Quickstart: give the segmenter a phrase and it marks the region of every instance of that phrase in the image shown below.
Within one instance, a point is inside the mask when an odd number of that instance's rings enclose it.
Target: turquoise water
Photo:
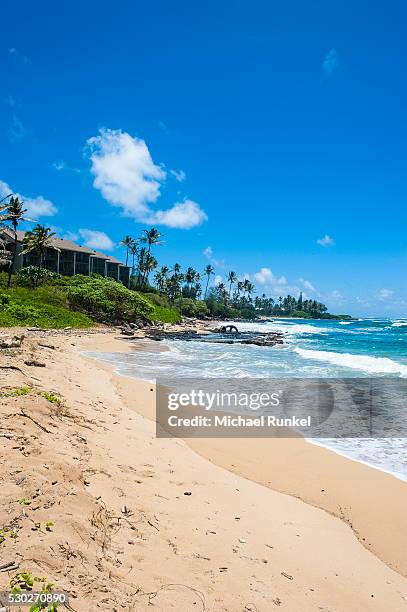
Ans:
[[[148,352],[138,352],[124,355],[115,359],[116,364],[123,373],[150,379],[171,375],[176,367],[179,376],[225,377],[328,377],[395,376],[407,377],[407,320],[360,320],[349,322],[291,320],[287,319],[269,323],[238,323],[241,331],[280,331],[284,333],[285,344],[280,347],[260,347],[249,345],[216,344],[205,341],[168,341],[169,352],[156,353],[153,360]]]
[[[407,319],[361,319],[354,321],[304,320],[282,319],[271,322],[237,323],[240,331],[280,331],[284,333],[285,344],[279,347],[259,347],[251,345],[214,344],[209,341],[167,341],[168,351],[150,353],[146,344],[146,350],[120,354],[93,354],[99,358],[115,365],[118,372],[130,376],[152,380],[167,376],[190,377],[251,377],[312,378],[329,377],[338,378],[361,377],[394,377],[407,378]],[[320,439],[314,442],[326,446],[339,453],[390,473],[407,481],[407,440],[399,438],[353,439]]]

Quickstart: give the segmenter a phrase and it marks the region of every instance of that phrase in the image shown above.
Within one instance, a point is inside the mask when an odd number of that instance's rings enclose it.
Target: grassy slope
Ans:
[[[0,326],[35,326],[47,328],[63,328],[67,327],[82,328],[91,327],[94,323],[88,316],[82,313],[69,310],[64,289],[52,286],[48,286],[35,289],[19,287],[8,289],[0,287],[0,293],[10,298],[9,304],[0,308]]]
[[[70,309],[66,296],[66,290],[63,286],[45,285],[34,289],[22,287],[13,287],[9,290],[6,285],[6,276],[3,272],[0,277],[0,327],[21,326],[35,326],[47,328],[63,328],[67,327],[80,328],[90,327],[95,324],[90,317],[85,314]],[[177,309],[151,303],[154,309],[152,320],[170,323],[176,323],[182,319]],[[2,295],[9,299],[8,304],[1,304]]]
[[[159,321],[167,323],[179,323],[181,320],[181,316],[178,310],[174,308],[156,305],[157,304],[153,304],[154,312],[152,317],[153,321]]]

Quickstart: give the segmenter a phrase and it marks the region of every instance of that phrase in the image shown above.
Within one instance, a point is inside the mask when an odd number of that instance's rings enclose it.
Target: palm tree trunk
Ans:
[[[12,261],[11,259],[8,275],[8,280],[7,287],[10,288],[11,284],[12,273],[14,268],[16,258],[17,246],[17,235],[16,228],[14,228],[15,235],[14,238],[13,248],[12,257]]]
[[[204,297],[205,300],[206,298],[208,288],[209,280],[209,276],[208,274],[206,285]]]

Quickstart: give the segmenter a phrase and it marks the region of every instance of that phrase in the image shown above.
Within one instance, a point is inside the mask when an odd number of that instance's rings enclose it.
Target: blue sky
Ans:
[[[363,315],[407,316],[406,263],[406,63],[405,25],[407,8],[403,2],[258,2],[223,1],[202,3],[157,1],[150,7],[140,2],[69,2],[69,9],[55,2],[5,2],[2,6],[3,29],[0,44],[1,89],[0,98],[0,192],[10,189],[23,195],[35,217],[61,233],[122,257],[118,243],[125,233],[137,236],[147,224],[156,224],[165,236],[165,245],[155,250],[160,263],[190,265],[200,270],[211,260],[222,277],[230,269],[254,279],[258,290],[274,296],[303,289],[307,295],[324,301],[332,311]]]

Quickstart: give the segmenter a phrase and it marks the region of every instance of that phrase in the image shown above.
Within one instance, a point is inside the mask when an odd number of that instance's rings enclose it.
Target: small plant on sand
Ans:
[[[44,398],[49,402],[56,405],[60,406],[63,402],[62,401],[58,396],[53,393],[45,391],[41,391],[40,393],[39,391],[39,395]]]
[[[34,590],[38,591],[45,595],[50,595],[54,589],[54,584],[47,581],[45,577],[40,578],[34,575],[30,572],[20,572],[10,579],[10,590],[14,595],[30,592]],[[56,612],[59,604],[54,602],[44,601],[40,601],[29,608],[29,612],[40,612],[45,609],[48,612]]]
[[[24,498],[17,500],[17,503],[21,504],[19,505],[27,506],[31,504],[32,503],[31,500]]]
[[[28,394],[33,390],[32,388],[27,386],[22,386],[24,387],[15,388],[8,390],[4,391],[0,391],[0,397],[15,397],[24,396]]]

